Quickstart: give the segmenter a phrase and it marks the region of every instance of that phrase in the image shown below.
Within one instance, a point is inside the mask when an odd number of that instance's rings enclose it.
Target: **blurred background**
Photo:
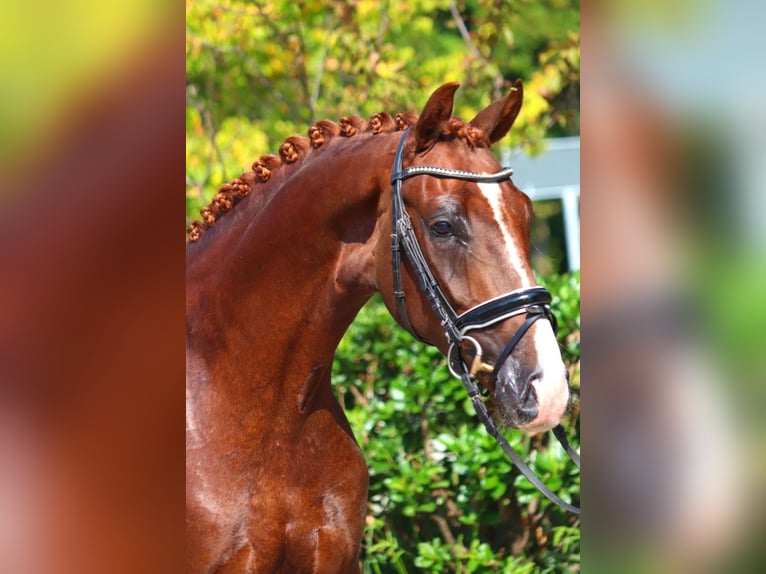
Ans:
[[[66,0],[50,2],[4,2],[0,22],[0,278],[0,573],[168,572],[182,569],[184,537],[183,383],[184,379],[184,243],[179,234],[184,224],[184,15],[181,7],[141,0],[134,2]]]
[[[766,46],[760,25],[765,13],[763,3],[706,1],[667,4],[625,1],[586,6],[583,13],[582,153],[582,265],[587,277],[582,295],[584,368],[583,485],[584,571],[691,572],[761,571],[763,567],[764,358],[765,276],[763,219],[766,193],[764,163],[766,74],[760,60]]]

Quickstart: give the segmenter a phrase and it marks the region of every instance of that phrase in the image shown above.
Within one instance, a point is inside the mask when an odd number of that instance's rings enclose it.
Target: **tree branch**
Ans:
[[[449,5],[450,11],[463,39],[471,52],[475,57],[483,61],[486,61],[473,42],[470,36],[470,34],[454,0],[450,0]]]
[[[327,41],[323,44],[318,67],[314,78],[313,87],[310,94],[309,105],[312,115],[309,122],[314,122],[321,88],[321,81],[324,71],[329,49],[328,43]],[[330,30],[333,24],[332,17],[333,11],[328,8],[325,13],[325,30]]]
[[[202,120],[204,130],[210,142],[213,157],[208,161],[205,176],[200,189],[207,185],[211,176],[213,163],[217,161],[220,165],[223,172],[225,173],[225,164],[223,154],[217,144],[216,139],[217,131],[215,127],[212,115],[206,107],[203,99],[198,98],[197,87],[192,84],[187,86],[186,91],[186,102],[198,111]]]

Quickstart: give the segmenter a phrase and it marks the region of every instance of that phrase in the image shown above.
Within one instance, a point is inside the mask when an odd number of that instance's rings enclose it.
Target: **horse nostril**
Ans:
[[[539,413],[538,392],[533,383],[543,379],[543,370],[539,367],[527,374],[514,375],[509,372],[503,372],[496,382],[495,398],[505,421],[509,426],[518,427],[525,425],[536,419]]]
[[[538,403],[536,389],[532,386],[531,382],[539,379],[531,377],[527,379],[527,385],[523,392],[522,399],[519,403],[517,410],[518,414],[519,423],[524,424],[530,422],[536,418],[538,413]]]
[[[534,391],[533,383],[534,383],[543,379],[543,372],[542,368],[538,367],[528,375],[525,381],[525,394],[531,391],[530,390]]]

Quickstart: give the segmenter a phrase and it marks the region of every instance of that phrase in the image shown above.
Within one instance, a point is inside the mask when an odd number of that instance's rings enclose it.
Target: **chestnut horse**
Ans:
[[[533,276],[528,255],[532,204],[499,166],[489,147],[508,133],[522,105],[522,86],[518,80],[507,96],[484,109],[470,123],[451,117],[456,83],[444,85],[433,93],[419,116],[377,114],[367,123],[356,117],[314,124],[307,138],[289,137],[276,156],[263,156],[248,173],[221,188],[213,203],[202,212],[204,221],[190,226],[187,249],[187,568],[188,572],[358,573],[368,482],[366,463],[329,382],[335,348],[358,311],[374,292],[379,291],[393,317],[414,335],[450,355],[450,365],[462,364],[489,394],[494,418],[504,425],[532,431],[554,428],[564,414],[569,399],[568,383],[549,314],[531,317],[531,305],[549,303]]]

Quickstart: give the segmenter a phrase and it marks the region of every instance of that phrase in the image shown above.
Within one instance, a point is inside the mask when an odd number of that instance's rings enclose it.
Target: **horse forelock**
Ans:
[[[212,201],[200,211],[201,220],[192,222],[187,229],[187,243],[198,241],[202,236],[223,214],[232,209],[243,199],[253,193],[255,185],[268,183],[275,172],[284,166],[300,162],[313,152],[338,137],[347,139],[361,133],[376,134],[401,131],[416,124],[418,120],[417,114],[407,112],[399,113],[393,116],[385,112],[375,113],[367,123],[358,116],[346,116],[341,118],[337,124],[329,120],[319,120],[308,129],[308,137],[295,135],[287,138],[279,148],[278,155],[270,154],[263,155],[253,163],[251,170],[220,186]],[[444,124],[441,135],[443,140],[461,140],[471,147],[489,147],[489,143],[482,130],[458,118],[453,117]]]
[[[471,148],[484,147],[489,147],[490,145],[488,138],[483,130],[473,125],[458,118],[453,117],[447,123],[445,128],[442,133],[445,138],[453,137],[465,141]]]

